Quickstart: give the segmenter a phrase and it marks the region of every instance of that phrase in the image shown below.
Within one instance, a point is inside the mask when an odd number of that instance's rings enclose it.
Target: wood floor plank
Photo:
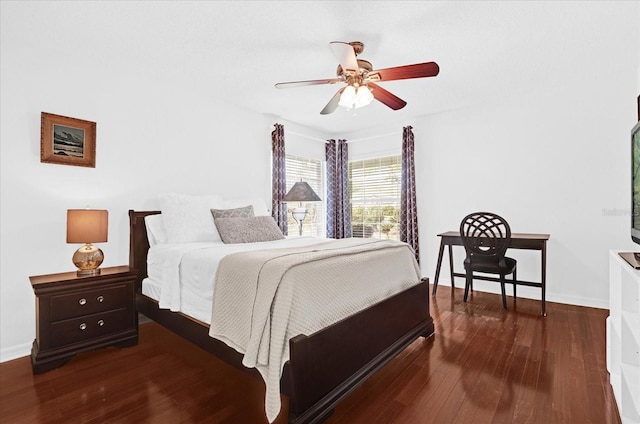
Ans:
[[[472,422],[490,422],[498,407],[500,399],[500,395],[508,383],[506,380],[506,372],[508,365],[512,360],[511,354],[513,346],[511,342],[498,339],[491,352],[486,352],[487,356],[487,360],[482,370],[474,389],[474,393],[471,397],[473,402],[466,402],[466,408],[471,408],[468,414],[459,414],[459,423],[468,422],[467,416],[471,415],[474,417]]]
[[[436,333],[432,338],[417,340],[341,403],[326,424],[343,424],[540,423],[590,423],[619,424],[620,420],[606,369],[605,322],[609,311],[547,302],[547,317],[540,317],[540,302],[528,299],[509,300],[509,310],[503,310],[500,295],[474,291],[467,303],[462,301],[462,290],[441,286],[431,303]],[[154,323],[141,324],[139,345],[126,349],[108,348],[78,355],[64,366],[43,374],[32,375],[29,357],[0,364],[0,422],[15,424],[103,424],[118,423],[189,424],[210,423],[233,424],[264,424],[264,385],[261,381],[237,370]],[[287,398],[282,396],[283,409],[275,424],[286,424]]]

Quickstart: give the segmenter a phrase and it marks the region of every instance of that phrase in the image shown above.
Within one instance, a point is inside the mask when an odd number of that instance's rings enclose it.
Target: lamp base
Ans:
[[[89,276],[100,275],[101,273],[101,269],[99,268],[92,270],[79,270],[76,272],[77,276]]]
[[[299,236],[302,236],[302,228],[304,219],[306,218],[307,212],[306,208],[300,207],[292,209],[292,215],[294,219],[298,222],[299,228]]]
[[[78,249],[74,254],[72,258],[74,265],[78,268],[77,275],[82,276],[96,275],[101,273],[99,267],[102,263],[104,259],[104,255],[101,249],[97,248],[88,242],[86,245]]]

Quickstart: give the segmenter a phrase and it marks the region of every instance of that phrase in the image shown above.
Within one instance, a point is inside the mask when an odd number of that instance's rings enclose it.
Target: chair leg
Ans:
[[[470,287],[471,287],[472,282],[473,278],[471,270],[466,272],[465,289],[463,299],[464,302],[467,302]]]
[[[513,275],[513,298],[515,303],[516,297],[516,285],[517,287],[516,280],[517,282],[516,274],[516,270],[514,270]]]
[[[503,307],[504,309],[508,309],[507,304],[506,294],[505,287],[505,277],[502,273],[500,276],[500,281],[502,296]]]

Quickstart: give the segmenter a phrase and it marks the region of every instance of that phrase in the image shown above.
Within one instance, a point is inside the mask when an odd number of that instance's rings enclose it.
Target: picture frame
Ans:
[[[96,158],[96,123],[80,119],[43,112],[41,112],[41,163],[47,163],[95,168]]]

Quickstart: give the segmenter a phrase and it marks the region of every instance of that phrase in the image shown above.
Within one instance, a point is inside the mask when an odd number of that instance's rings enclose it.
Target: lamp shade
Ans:
[[[285,202],[291,201],[304,202],[320,201],[321,200],[317,194],[313,190],[308,183],[300,181],[301,182],[296,182],[282,200]]]
[[[355,108],[360,108],[360,107],[368,105],[373,101],[374,97],[370,89],[366,86],[360,86],[357,91],[355,102]]]
[[[107,242],[108,228],[108,210],[79,209],[67,210],[67,232],[66,239],[67,243],[88,243]]]
[[[340,97],[339,105],[346,108],[350,108],[353,107],[356,100],[357,95],[355,87],[349,84],[343,91]]]

